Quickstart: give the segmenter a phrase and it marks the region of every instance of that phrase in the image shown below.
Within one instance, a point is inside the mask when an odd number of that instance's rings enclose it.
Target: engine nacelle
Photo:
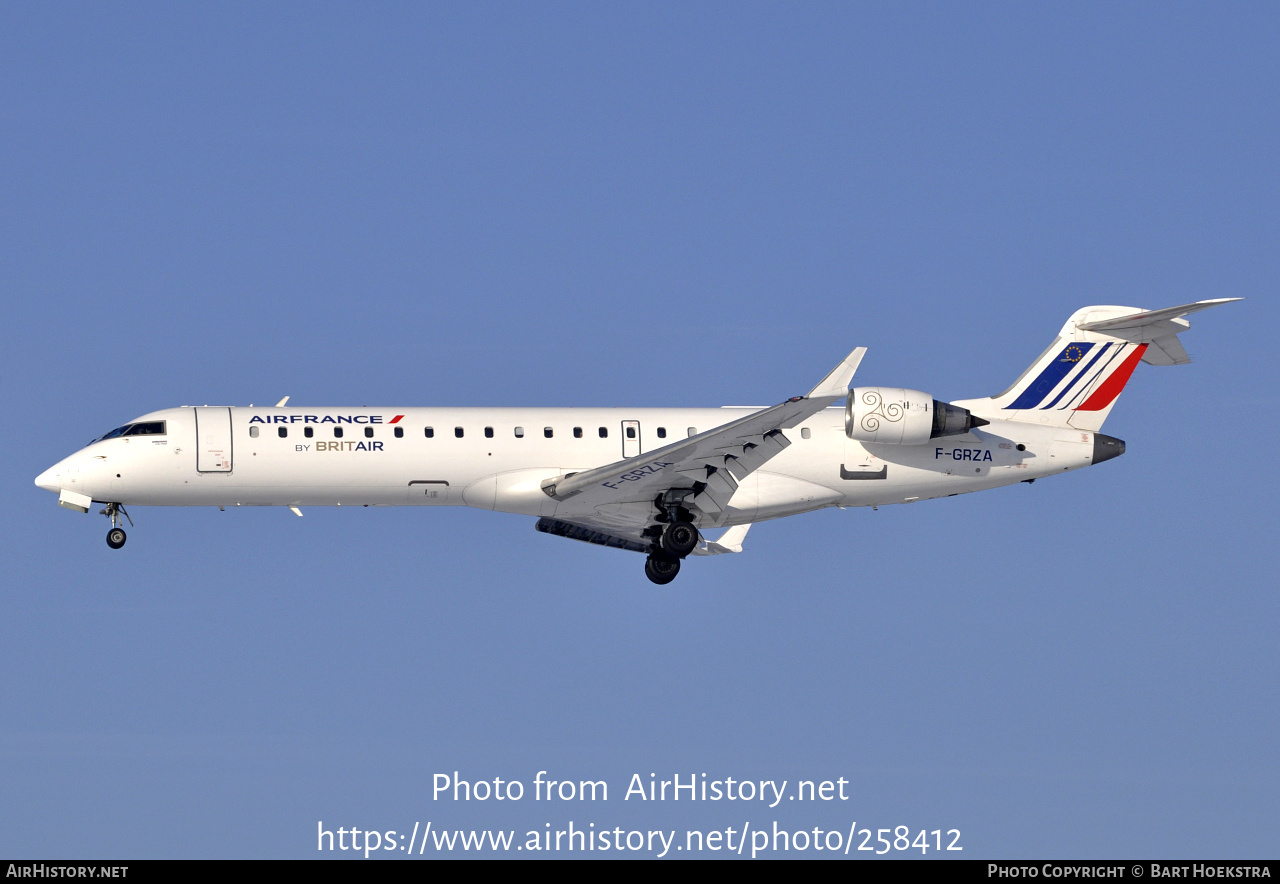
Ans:
[[[988,421],[972,416],[968,410],[933,399],[931,395],[914,390],[875,387],[852,389],[848,395],[845,420],[846,435],[851,439],[863,442],[902,445],[924,444],[933,438],[967,433],[974,427],[986,425]]]

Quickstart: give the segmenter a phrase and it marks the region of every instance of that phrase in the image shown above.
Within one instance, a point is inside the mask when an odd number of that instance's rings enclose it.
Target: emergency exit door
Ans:
[[[230,472],[232,468],[232,440],[230,407],[197,407],[194,409],[196,421],[197,472]]]
[[[622,421],[622,450],[624,459],[637,456],[641,453],[640,434],[640,422],[633,420]]]

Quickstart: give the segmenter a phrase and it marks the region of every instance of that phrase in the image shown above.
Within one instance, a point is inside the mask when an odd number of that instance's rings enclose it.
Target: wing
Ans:
[[[810,392],[653,451],[601,467],[548,480],[541,485],[548,496],[559,502],[554,517],[541,519],[537,526],[540,531],[620,548],[645,551],[651,543],[644,533],[656,514],[655,501],[662,497],[704,514],[713,524],[719,519],[743,479],[791,444],[781,430],[796,426],[814,414],[843,399],[866,348],[856,348]]]

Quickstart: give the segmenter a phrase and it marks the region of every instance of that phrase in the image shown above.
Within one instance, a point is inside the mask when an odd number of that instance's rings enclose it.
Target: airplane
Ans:
[[[882,387],[848,388],[866,351],[857,347],[809,392],[768,408],[288,408],[287,396],[273,407],[184,406],[148,413],[107,433],[36,477],[36,486],[57,493],[60,506],[86,514],[97,503],[111,523],[106,542],[115,550],[125,545],[126,506],[283,506],[300,516],[305,506],[465,506],[533,516],[539,532],[644,554],[647,578],[661,586],[674,580],[687,556],[738,553],[751,524],[829,507],[873,507],[946,497],[1039,479],[1111,460],[1125,452],[1125,442],[1099,431],[1139,361],[1160,366],[1191,362],[1177,335],[1190,328],[1185,315],[1241,299],[1219,298],[1158,310],[1095,305],[1076,310],[1044,353],[1004,392],[988,398],[942,402],[921,391]],[[724,528],[712,541],[703,532]]]

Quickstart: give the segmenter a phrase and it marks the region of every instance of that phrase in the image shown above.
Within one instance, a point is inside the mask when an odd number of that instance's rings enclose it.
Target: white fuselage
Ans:
[[[49,469],[36,480],[40,487],[127,505],[182,506],[267,506],[454,505],[552,517],[560,504],[542,491],[543,481],[635,457],[748,414],[758,409],[552,408],[275,408],[180,407],[150,413],[133,423],[163,422],[163,432],[98,440]],[[784,433],[792,444],[742,481],[717,525],[743,524],[831,506],[886,505],[971,492],[1046,476],[1089,465],[1094,453],[1092,432],[997,420],[963,435],[937,438],[924,445],[863,444],[846,438],[843,409],[829,407]]]

